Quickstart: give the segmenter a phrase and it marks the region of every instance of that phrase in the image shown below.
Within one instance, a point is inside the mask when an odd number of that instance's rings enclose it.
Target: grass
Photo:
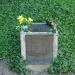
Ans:
[[[18,58],[21,57],[20,52],[20,40],[19,33],[15,28],[16,25],[18,25],[17,19],[16,18],[20,15],[22,14],[23,15],[26,17],[30,17],[33,18],[34,22],[42,22],[46,20],[47,19],[52,19],[56,20],[57,24],[57,26],[59,33],[59,47],[57,59],[56,59],[51,68],[48,69],[48,72],[52,73],[61,71],[62,72],[71,72],[69,71],[75,72],[75,0],[0,0],[0,58],[6,58],[11,60],[9,61],[13,61],[8,63],[10,64],[9,65],[13,68],[17,69],[20,67],[15,67],[17,66],[15,65],[19,63],[15,60]],[[14,61],[16,62],[15,64]]]

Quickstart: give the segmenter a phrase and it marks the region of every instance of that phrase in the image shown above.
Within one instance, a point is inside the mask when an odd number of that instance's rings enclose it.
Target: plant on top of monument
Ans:
[[[24,30],[26,32],[30,31],[29,28],[30,25],[33,21],[33,19],[29,17],[30,18],[25,18],[25,17],[21,15],[22,16],[20,16],[16,19],[19,21],[20,25],[16,26],[16,29],[19,30]]]

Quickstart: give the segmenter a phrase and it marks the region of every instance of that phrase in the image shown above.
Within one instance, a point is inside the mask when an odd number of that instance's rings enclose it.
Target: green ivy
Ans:
[[[17,17],[18,16],[22,14],[23,15],[26,17],[31,17],[34,21],[35,22],[42,22],[46,20],[47,19],[52,19],[56,20],[57,24],[58,24],[57,27],[59,34],[59,40],[58,55],[56,59],[52,65],[52,66],[49,67],[48,72],[51,73],[56,73],[61,71],[62,72],[75,72],[75,0],[0,0],[0,58],[6,58],[8,57],[10,67],[16,70],[17,72],[17,69],[21,71],[20,72],[22,71],[23,67],[24,66],[18,65],[22,62],[21,61],[19,61],[20,57],[21,56],[20,51],[20,39],[19,34],[20,34],[15,28],[15,26],[18,26],[18,23],[16,19]],[[18,64],[18,62],[18,61],[20,62]],[[21,69],[19,68],[22,68],[22,69]]]

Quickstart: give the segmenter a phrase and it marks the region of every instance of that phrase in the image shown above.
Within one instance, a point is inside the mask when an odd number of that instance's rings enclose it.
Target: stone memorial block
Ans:
[[[34,65],[40,64],[38,65],[43,64],[49,64],[53,63],[54,58],[57,56],[57,49],[58,41],[57,43],[58,39],[58,34],[57,29],[55,33],[51,32],[50,27],[45,23],[35,23],[31,25],[30,28],[32,32],[27,32],[21,31],[20,35],[21,39],[21,54],[26,61],[27,59],[27,63],[31,65],[32,65],[36,64]]]

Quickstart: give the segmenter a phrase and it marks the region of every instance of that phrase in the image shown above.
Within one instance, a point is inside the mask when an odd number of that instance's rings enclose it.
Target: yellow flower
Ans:
[[[19,20],[20,24],[24,23],[25,21],[25,19],[23,18]]]
[[[17,18],[19,20],[25,17],[22,16],[22,15]]]
[[[29,17],[28,19],[23,17],[22,15],[17,18],[20,24],[26,23],[24,24],[30,24],[33,20]]]
[[[31,22],[34,20],[29,17],[28,20]]]
[[[26,23],[28,21],[26,17],[25,20]]]
[[[17,18],[18,19],[20,24],[24,23],[25,21],[25,19],[22,15]]]
[[[29,17],[28,20],[28,24],[29,24],[34,20]]]

